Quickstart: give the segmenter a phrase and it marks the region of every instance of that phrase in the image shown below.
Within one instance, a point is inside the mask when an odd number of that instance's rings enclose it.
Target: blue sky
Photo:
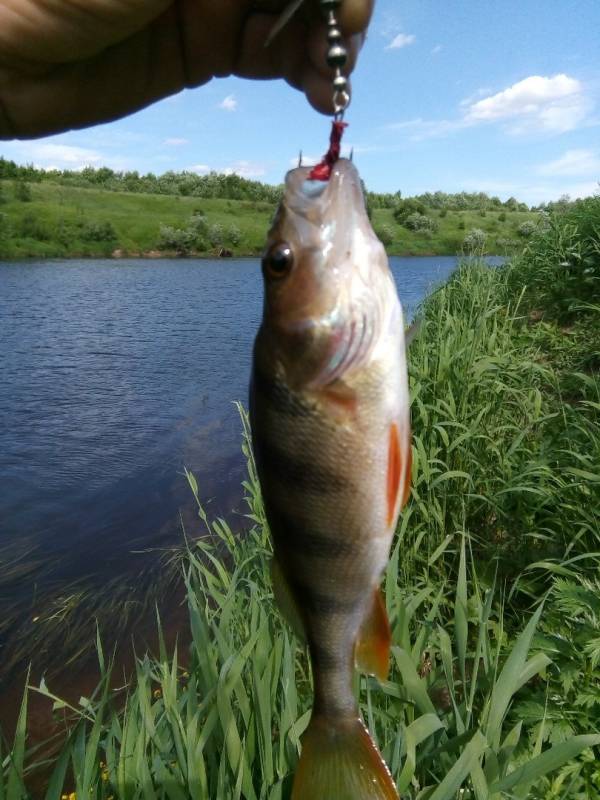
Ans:
[[[354,98],[346,119],[351,124],[345,137],[368,187],[376,191],[402,191],[404,196],[427,191],[481,191],[536,203],[566,194],[576,197],[595,193],[600,176],[600,0],[449,0],[378,0],[369,35],[354,77]],[[159,173],[169,170],[228,171],[278,184],[301,150],[309,157],[319,157],[326,146],[329,122],[311,109],[303,96],[282,82],[250,82],[231,78],[216,80],[198,89],[189,90],[115,123],[28,142],[0,142],[0,153],[19,162],[42,166],[78,169],[86,164]]]

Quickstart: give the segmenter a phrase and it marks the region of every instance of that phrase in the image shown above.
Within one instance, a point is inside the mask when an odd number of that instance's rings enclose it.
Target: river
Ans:
[[[190,492],[183,474],[184,466],[195,473],[210,515],[224,515],[236,526],[244,467],[240,451],[241,424],[233,401],[246,401],[252,343],[261,315],[262,291],[259,263],[255,258],[215,260],[97,260],[0,263],[0,598],[0,682],[17,663],[15,647],[24,658],[40,646],[34,634],[28,639],[26,626],[54,602],[63,603],[78,592],[99,594],[117,581],[122,589],[134,593],[139,574],[156,560],[156,552],[182,541],[181,520],[194,527]],[[431,288],[447,279],[457,263],[453,257],[391,258],[392,268],[408,318]]]

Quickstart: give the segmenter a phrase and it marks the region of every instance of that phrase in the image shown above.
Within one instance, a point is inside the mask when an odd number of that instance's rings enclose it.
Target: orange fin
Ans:
[[[382,681],[388,678],[391,638],[391,632],[386,609],[380,589],[378,587],[373,594],[373,601],[361,625],[355,650],[355,661],[357,669],[368,674],[374,675]]]
[[[399,796],[391,776],[374,743],[360,719],[345,719],[335,723],[320,717],[313,717],[306,732],[302,738],[302,753],[293,786],[291,800],[399,800]]]
[[[388,456],[387,487],[387,522],[388,526],[392,525],[394,521],[396,510],[398,494],[402,472],[402,461],[399,442],[398,428],[396,423],[392,423],[390,427],[389,439]]]
[[[274,596],[278,607],[282,615],[299,639],[304,640],[306,639],[302,617],[298,608],[296,601],[277,559],[274,557],[271,562],[271,576]]]

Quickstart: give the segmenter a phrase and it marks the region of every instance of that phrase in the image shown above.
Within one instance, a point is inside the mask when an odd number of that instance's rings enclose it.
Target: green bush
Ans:
[[[19,219],[16,228],[17,237],[30,238],[39,241],[47,241],[51,238],[50,233],[46,225],[40,220],[36,216],[33,212],[27,212]]]
[[[407,229],[415,231],[427,231],[432,232],[437,229],[437,222],[428,216],[417,212],[415,212],[404,218],[403,224]]]
[[[536,223],[528,220],[520,224],[517,230],[518,234],[524,238],[530,238],[535,232],[537,227]]]
[[[478,228],[472,228],[463,240],[463,247],[466,253],[470,255],[482,255],[485,251],[487,236],[485,232]]]
[[[225,234],[225,239],[226,243],[234,247],[238,247],[241,243],[242,235],[241,230],[235,225],[231,225],[226,229]]]
[[[498,220],[501,222],[505,222],[507,218],[507,216],[506,212],[503,211],[498,214]]]
[[[30,202],[32,199],[32,195],[31,190],[29,184],[25,181],[21,179],[13,181],[13,191],[15,199],[21,202]]]
[[[158,249],[163,250],[172,250],[181,255],[188,255],[193,247],[194,241],[194,234],[188,230],[185,230],[165,225],[160,225],[159,239],[157,245]]]
[[[117,234],[115,228],[109,220],[99,221],[91,221],[84,222],[81,228],[81,237],[84,241],[97,242],[114,242],[117,238]]]
[[[400,224],[404,225],[406,218],[413,214],[425,215],[427,210],[426,206],[421,202],[413,198],[402,199],[398,197],[393,212],[394,219]]]
[[[566,321],[587,306],[600,303],[600,197],[591,197],[577,202],[568,207],[550,213],[545,224],[536,229],[522,255],[515,264],[511,274],[514,284],[526,285],[529,298],[548,314],[562,321]]]
[[[387,225],[383,225],[376,228],[375,231],[377,237],[385,247],[389,247],[393,243],[394,239],[394,234],[393,229]]]

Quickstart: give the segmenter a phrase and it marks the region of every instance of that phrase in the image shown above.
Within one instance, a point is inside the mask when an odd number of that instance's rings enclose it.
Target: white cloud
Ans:
[[[481,89],[460,103],[460,116],[454,119],[426,120],[420,118],[387,125],[388,130],[405,130],[413,141],[445,136],[456,131],[483,124],[502,124],[506,132],[514,135],[542,133],[560,134],[575,129],[585,121],[593,105],[591,98],[587,96],[581,82],[564,74],[551,77],[531,76],[497,93],[478,99],[482,93],[489,93],[490,89]]]
[[[241,177],[246,178],[257,178],[263,176],[266,172],[265,167],[261,164],[244,160],[240,160],[230,165],[222,170],[222,173],[226,175],[236,174]]]
[[[565,152],[564,155],[557,159],[540,165],[536,168],[536,172],[541,175],[550,176],[577,176],[596,177],[600,178],[600,157],[597,151],[586,149],[573,149]]]
[[[230,112],[236,111],[238,103],[234,95],[232,94],[227,96],[223,99],[219,105],[220,109]]]
[[[412,44],[416,41],[416,36],[412,34],[399,33],[385,49],[400,49],[404,47],[408,46]]]
[[[575,129],[586,115],[590,107],[589,99],[585,96],[581,82],[562,73],[553,77],[531,76],[516,83],[504,90],[473,103],[466,109],[466,120],[475,124],[482,122],[508,121],[512,133],[520,133],[536,129],[560,133]]]
[[[191,166],[187,168],[187,171],[195,173],[199,175],[204,175],[210,173],[210,167],[207,165],[201,164],[197,164]]]
[[[189,144],[189,140],[184,138],[176,137],[172,137],[164,140],[163,143],[164,145],[178,147],[176,146],[181,146]]]
[[[431,50],[431,54],[435,55],[440,53],[443,49],[443,46],[439,44],[438,45],[437,45]]]

